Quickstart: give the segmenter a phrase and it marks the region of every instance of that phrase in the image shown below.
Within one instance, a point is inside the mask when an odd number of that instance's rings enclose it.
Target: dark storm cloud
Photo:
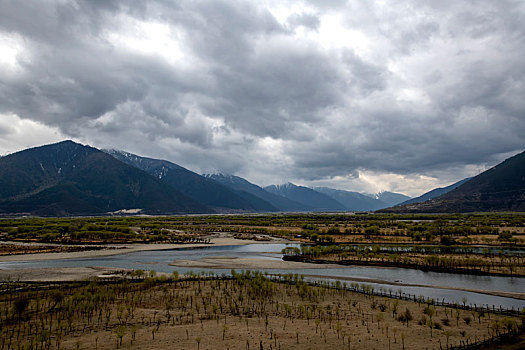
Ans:
[[[344,82],[338,75],[337,69],[326,64],[330,59],[314,49],[300,48],[291,49],[286,47],[287,42],[272,44],[261,52],[256,53],[234,71],[221,69],[215,72],[218,88],[217,95],[225,104],[214,104],[207,109],[211,114],[221,116],[242,130],[260,136],[270,136],[276,138],[285,137],[293,132],[294,124],[299,123],[322,121],[321,111],[341,102],[340,92],[344,86]]]
[[[1,86],[1,105],[4,110],[14,112],[25,118],[30,118],[52,124],[58,124],[66,131],[70,131],[70,125],[77,125],[79,118],[95,118],[112,109],[121,101],[140,98],[144,90],[144,80],[134,79],[125,73],[135,70],[137,73],[146,68],[149,76],[156,73],[150,62],[146,65],[138,59],[130,62],[121,54],[114,52],[99,36],[105,22],[111,23],[106,4],[99,9],[89,6],[79,6],[75,3],[56,4],[58,3],[18,2],[12,1],[2,5],[2,16],[9,19],[1,22],[0,27],[7,32],[15,32],[23,37],[27,43],[28,57],[20,62],[23,73],[14,77],[3,77],[3,81],[8,83]]]
[[[269,2],[269,8],[259,2],[228,0],[208,2],[178,1],[70,1],[5,1],[0,4],[0,37],[21,43],[14,68],[0,70],[0,114],[12,114],[59,129],[63,134],[103,147],[117,147],[151,156],[162,156],[199,171],[221,170],[250,173],[255,181],[269,176],[310,181],[338,176],[357,177],[360,170],[401,174],[442,174],[444,169],[498,162],[504,154],[524,148],[525,28],[523,3],[515,1],[483,1],[473,4],[453,1],[411,1],[399,3],[344,1]],[[7,126],[0,124],[0,133],[9,133]],[[279,14],[279,6],[291,9]],[[340,26],[330,29],[338,20]],[[293,3],[299,10],[291,10]]]
[[[446,13],[450,8],[443,9],[444,13],[435,13],[428,24],[423,23],[411,29],[417,32],[422,28],[427,28],[420,37],[391,32],[389,36],[396,51],[399,47],[397,38],[401,38],[413,48],[421,45],[431,51],[442,40],[446,40],[451,55],[439,61],[441,55],[437,54],[432,66],[415,68],[415,73],[428,74],[426,69],[434,69],[430,78],[424,83],[416,81],[416,86],[424,91],[430,109],[414,112],[410,103],[401,103],[395,99],[395,91],[389,91],[390,96],[380,99],[378,105],[361,108],[359,122],[347,131],[352,132],[353,140],[347,140],[334,129],[330,140],[317,143],[314,149],[307,145],[293,150],[297,168],[314,169],[312,177],[328,176],[361,167],[378,171],[390,171],[402,174],[431,172],[467,164],[493,164],[502,160],[502,153],[523,150],[525,125],[522,115],[525,105],[520,97],[524,93],[525,69],[519,58],[524,52],[524,25],[518,25],[515,18],[523,16],[523,7],[494,5],[487,3],[477,7],[473,14],[463,7],[459,14],[450,16]],[[429,40],[429,33],[436,35],[437,23],[433,23],[441,17],[439,29],[446,34]],[[405,55],[417,57],[418,52],[410,53],[400,50]],[[483,22],[488,20],[489,30],[483,30]],[[479,43],[469,42],[474,37]],[[398,28],[403,33],[406,28]]]
[[[355,55],[353,51],[348,50],[342,53],[342,62],[350,74],[350,80],[348,85],[348,89],[356,90],[364,94],[365,96],[377,90],[382,90],[385,88],[387,81],[388,71],[385,67],[381,67],[364,61]]]
[[[25,74],[5,87],[2,104],[5,110],[60,126],[65,132],[79,136],[83,130],[74,131],[78,125],[77,119],[95,119],[108,112],[116,110],[118,105],[127,101],[139,101],[141,106],[150,112],[149,116],[162,119],[176,127],[185,108],[181,100],[186,99],[211,116],[223,118],[233,126],[249,133],[278,137],[292,126],[287,123],[316,119],[315,113],[338,102],[337,92],[342,86],[335,66],[328,64],[330,58],[311,45],[301,46],[292,45],[289,39],[272,39],[271,34],[286,34],[286,30],[278,24],[269,12],[257,10],[247,3],[214,2],[206,6],[189,3],[186,9],[171,9],[162,15],[173,24],[183,26],[188,44],[188,49],[202,61],[205,77],[166,66],[154,57],[129,56],[127,52],[117,52],[104,40],[102,21],[109,21],[119,7],[115,5],[94,10],[91,3],[81,2],[79,6],[57,5],[42,17],[37,16],[38,9],[32,6],[24,9],[28,16],[37,18],[36,23],[30,25],[19,18],[5,24],[5,29],[17,31],[32,41],[31,61],[24,64]],[[140,14],[145,20],[161,14],[161,4]],[[156,104],[153,100],[160,100],[161,109],[150,106]],[[18,13],[13,7],[10,12]]]

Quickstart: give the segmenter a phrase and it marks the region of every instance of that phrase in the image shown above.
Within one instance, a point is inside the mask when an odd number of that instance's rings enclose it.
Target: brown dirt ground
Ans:
[[[271,294],[265,297],[262,293],[266,287],[249,283],[245,284],[235,281],[206,281],[202,282],[179,282],[175,284],[156,284],[123,294],[117,294],[116,303],[103,308],[103,314],[108,308],[112,311],[107,330],[103,321],[97,325],[97,320],[88,325],[84,318],[76,316],[73,320],[72,331],[67,333],[60,342],[60,349],[114,349],[118,347],[129,349],[329,349],[403,349],[435,349],[446,346],[448,337],[449,344],[482,339],[492,334],[492,323],[502,316],[487,314],[478,319],[478,315],[469,311],[440,307],[436,307],[432,320],[440,325],[439,329],[430,329],[426,322],[430,318],[424,314],[425,304],[400,301],[397,307],[398,315],[408,309],[413,317],[408,327],[396,319],[393,313],[396,301],[387,298],[371,297],[352,292],[315,287],[301,287],[279,283],[271,283]],[[141,295],[131,318],[126,307],[130,299]],[[120,324],[124,331],[122,345],[118,345],[117,329]],[[49,305],[53,302],[41,294],[40,305]],[[1,332],[3,339],[13,325],[4,325]],[[21,335],[20,346],[29,341],[27,336]],[[2,308],[9,309],[9,305],[2,299]],[[51,337],[51,348],[56,348],[55,339]],[[70,296],[76,291],[62,288]],[[170,317],[167,316],[166,305],[170,305]],[[35,301],[32,301],[29,309],[33,310]],[[76,305],[83,305],[77,298]],[[39,324],[37,319],[33,319],[34,324]],[[136,333],[132,340],[133,329]],[[234,312],[235,308],[241,313]]]

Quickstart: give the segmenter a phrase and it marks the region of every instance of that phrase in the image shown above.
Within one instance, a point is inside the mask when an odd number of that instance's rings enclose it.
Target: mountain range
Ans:
[[[450,212],[508,210],[525,211],[525,154],[522,153],[471,179],[466,179],[447,187],[433,190],[419,197],[412,199],[404,195],[385,191],[371,195],[322,187],[310,188],[289,183],[282,185],[271,185],[263,188],[238,176],[221,174],[200,175],[169,161],[143,157],[119,150],[101,150],[69,141],[24,150],[0,158],[0,215],[26,214],[45,216],[86,215],[103,215],[116,213],[169,214],[255,212],[371,211],[381,209],[386,212]]]
[[[278,211],[278,209],[267,202],[246,192],[233,190],[207,177],[202,176],[178,165],[168,161],[142,157],[127,152],[115,150],[103,150],[122,162],[140,169],[144,171],[196,201],[200,202],[212,208],[217,212],[229,211],[233,210],[257,212],[258,211]]]
[[[314,187],[315,191],[325,194],[336,200],[347,208],[347,210],[354,211],[372,211],[392,206],[392,205],[384,202],[375,195],[367,195],[356,192],[340,190],[330,188],[326,187]]]
[[[259,186],[252,183],[238,176],[221,174],[206,174],[204,176],[232,189],[233,190],[243,193],[247,193],[257,197],[271,204],[277,211],[292,212],[312,211],[315,207],[303,204],[282,196],[276,195],[263,189]]]
[[[394,206],[399,204],[410,199],[411,198],[407,196],[402,194],[390,192],[388,191],[383,191],[371,196],[373,197],[381,202],[386,204],[387,207]]]
[[[460,186],[464,183],[471,179],[471,177],[464,179],[445,187],[437,188],[425,193],[421,196],[409,199],[397,205],[404,205],[424,202],[428,200],[436,198],[447,193]]]
[[[164,214],[210,213],[340,211],[355,210],[322,193],[306,187],[292,185],[272,186],[264,189],[240,177],[220,174],[203,176],[169,161],[143,157],[120,150],[101,150],[69,141],[23,150],[0,158],[0,215],[26,214],[44,216],[99,215],[118,213]],[[370,196],[367,201],[375,201]],[[359,210],[369,210],[368,206]],[[387,206],[383,202],[379,207]]]
[[[416,212],[435,213],[504,211],[525,211],[525,151],[505,160],[492,168],[472,178],[468,179],[458,186],[447,192],[439,196],[423,202],[406,204],[386,209],[382,209],[381,212]]]
[[[313,211],[348,211],[348,209],[342,204],[328,195],[303,186],[298,186],[291,183],[280,185],[272,185],[264,187],[264,190],[278,196],[284,197],[307,206],[313,207]]]
[[[122,162],[112,156],[94,148],[69,141],[28,149],[0,158],[0,213],[25,213],[44,216],[86,215],[111,213],[116,211],[140,209],[142,213],[151,214],[201,213],[210,212],[210,208],[186,196],[143,171]]]

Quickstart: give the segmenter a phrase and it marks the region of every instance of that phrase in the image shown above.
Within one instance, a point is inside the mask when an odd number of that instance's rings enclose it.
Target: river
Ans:
[[[272,274],[294,273],[304,275],[309,279],[323,278],[332,281],[338,278],[350,279],[355,278],[361,280],[371,280],[365,283],[372,286],[377,290],[407,293],[451,302],[462,303],[463,298],[467,298],[467,304],[485,305],[508,308],[525,308],[525,300],[496,296],[480,293],[457,290],[453,288],[461,288],[475,290],[514,292],[525,292],[525,278],[520,278],[466,275],[420,271],[415,269],[356,266],[343,266],[335,268],[320,265],[319,268],[297,269],[273,269],[265,271]],[[181,274],[191,271],[195,273],[202,273],[229,274],[231,269],[188,268],[171,266],[173,260],[197,260],[215,256],[241,258],[282,260],[281,250],[288,246],[299,246],[292,244],[250,244],[239,246],[213,246],[201,248],[144,251],[103,257],[76,259],[65,259],[19,262],[0,262],[0,269],[23,268],[83,267],[96,266],[115,268],[152,270],[170,273],[177,270]],[[396,285],[398,284],[417,284],[417,286]],[[378,280],[384,283],[377,283],[371,282]],[[349,285],[351,281],[345,280]]]

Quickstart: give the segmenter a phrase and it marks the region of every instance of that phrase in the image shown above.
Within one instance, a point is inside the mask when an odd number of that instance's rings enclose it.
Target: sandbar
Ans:
[[[298,262],[286,261],[275,259],[240,258],[232,257],[224,257],[216,256],[214,257],[209,257],[198,260],[176,260],[168,265],[180,267],[195,268],[207,268],[230,269],[299,269],[306,269],[319,268],[319,264]],[[334,264],[323,265],[323,268],[340,268],[344,266]]]
[[[297,243],[282,239],[268,236],[268,240],[235,239],[229,233],[222,233],[206,237],[210,239],[210,243],[191,243],[185,244],[175,243],[145,244],[141,243],[119,244],[112,244],[106,245],[107,249],[72,252],[31,253],[30,254],[8,255],[0,256],[0,262],[38,261],[43,260],[68,259],[103,257],[142,251],[161,250],[167,250],[185,248],[198,248],[212,246],[228,246],[253,244],[290,243]]]
[[[73,281],[87,280],[95,278],[120,278],[126,270],[106,267],[94,267],[71,267],[49,268],[27,268],[5,269],[0,269],[0,280],[5,282],[12,281],[39,282],[50,282]]]

